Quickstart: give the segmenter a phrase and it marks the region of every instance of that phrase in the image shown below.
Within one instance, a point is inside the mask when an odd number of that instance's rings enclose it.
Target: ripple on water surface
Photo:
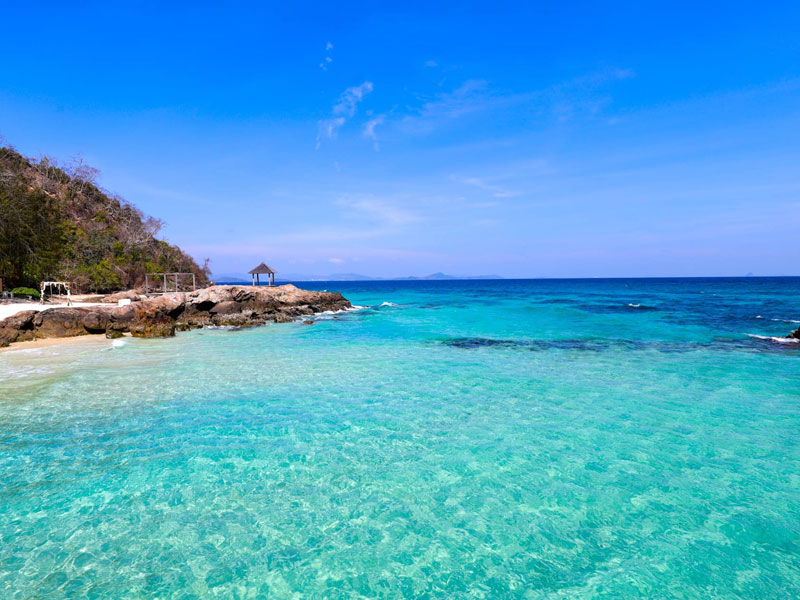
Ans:
[[[544,301],[555,296],[580,300],[585,284],[544,289],[513,283],[492,290],[492,305],[470,303],[490,282],[473,285],[342,287],[346,296],[367,309],[305,325],[293,323],[242,331],[200,330],[169,340],[135,340],[72,351],[0,353],[0,598],[145,597],[751,598],[794,598],[800,591],[799,353],[745,335],[778,335],[772,321],[751,332],[754,314],[799,314],[791,295],[770,313],[756,292],[739,300],[750,313],[720,327],[696,314],[684,319],[671,306],[689,306],[699,290],[684,282],[663,288],[599,285],[590,292],[626,301],[645,299],[659,311],[592,312]],[[713,285],[706,290],[733,296],[735,290]]]

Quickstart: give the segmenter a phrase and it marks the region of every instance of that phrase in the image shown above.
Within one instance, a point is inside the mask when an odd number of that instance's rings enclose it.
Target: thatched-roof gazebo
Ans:
[[[266,274],[268,277],[268,286],[275,286],[275,279],[274,279],[276,272],[271,268],[263,262],[249,272],[252,277],[252,286],[260,286],[259,274]]]

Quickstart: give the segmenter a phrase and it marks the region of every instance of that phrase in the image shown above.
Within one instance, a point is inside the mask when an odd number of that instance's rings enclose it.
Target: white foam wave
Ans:
[[[46,367],[35,367],[23,365],[22,366],[16,367],[7,366],[0,370],[0,381],[7,380],[24,378],[37,375],[44,375],[51,374],[55,372],[52,368]]]
[[[5,350],[5,354],[40,354],[44,352],[44,348],[26,348],[28,349],[9,350]]]
[[[370,308],[369,306],[352,305],[351,307],[337,310],[332,310],[324,311],[310,315],[303,315],[295,319],[296,322],[302,322],[310,319],[317,320],[328,320],[335,317],[336,315],[345,314],[350,312],[354,312]]]
[[[796,324],[800,324],[800,320],[793,319],[771,318],[768,320],[775,322],[791,323]],[[767,318],[761,315],[756,315],[755,318],[758,319],[764,319]]]
[[[793,344],[800,343],[800,339],[783,337],[765,336],[754,334],[746,334],[750,337],[757,339],[768,341],[775,343],[786,344]]]
[[[379,306],[395,307],[399,305],[397,304],[392,302],[384,301],[386,302],[382,302]]]

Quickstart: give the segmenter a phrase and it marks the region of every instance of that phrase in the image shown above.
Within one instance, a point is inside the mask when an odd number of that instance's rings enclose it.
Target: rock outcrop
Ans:
[[[800,339],[800,327],[798,327],[798,329],[788,335],[789,338],[798,339]]]
[[[107,303],[116,303],[120,300],[126,299],[135,302],[141,301],[143,294],[136,290],[126,290],[103,296],[98,299],[98,302]]]
[[[64,337],[104,333],[111,338],[127,333],[146,338],[174,336],[176,331],[183,331],[211,325],[245,327],[261,325],[271,322],[286,322],[323,311],[341,310],[352,306],[340,293],[319,292],[302,290],[291,284],[276,287],[214,286],[193,292],[167,294],[148,299],[144,298],[125,306],[105,306],[57,308],[40,311],[24,311],[0,322],[0,348],[14,342],[41,338]]]

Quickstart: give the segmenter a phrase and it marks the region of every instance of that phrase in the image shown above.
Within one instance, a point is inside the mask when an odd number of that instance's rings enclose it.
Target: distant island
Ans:
[[[424,276],[382,277],[376,277],[353,273],[340,273],[325,275],[315,275],[288,273],[276,275],[276,281],[287,282],[310,281],[427,281],[450,280],[483,280],[504,279],[498,275],[452,275],[439,272]],[[248,281],[239,275],[233,274],[221,274],[213,276],[216,281],[230,283],[244,283]]]

